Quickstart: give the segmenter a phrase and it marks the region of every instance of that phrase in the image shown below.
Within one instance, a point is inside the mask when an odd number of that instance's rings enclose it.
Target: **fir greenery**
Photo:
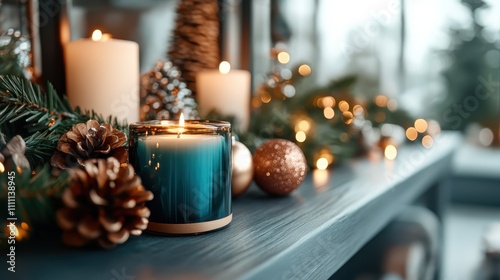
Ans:
[[[79,108],[73,109],[66,98],[58,95],[51,84],[47,84],[47,92],[42,92],[41,88],[24,77],[9,76],[0,76],[0,136],[7,142],[16,135],[21,135],[26,144],[26,156],[34,173],[17,168],[15,177],[16,195],[16,217],[32,225],[44,225],[53,224],[55,216],[53,203],[67,185],[67,173],[63,172],[53,177],[50,160],[56,149],[60,136],[68,131],[73,125],[86,122],[90,119],[94,119],[101,123],[109,123],[114,127],[124,132],[128,131],[126,124],[119,123],[116,118],[109,117],[105,118],[92,111],[82,112]],[[7,169],[0,172],[0,201],[1,205],[7,205],[8,179]]]
[[[105,118],[92,111],[81,112],[79,108],[73,109],[65,97],[60,97],[49,82],[47,86],[47,92],[42,92],[39,86],[31,82],[24,78],[12,76],[0,76],[0,131],[4,134],[7,141],[15,135],[21,135],[25,140],[27,147],[27,157],[33,170],[48,162],[56,149],[58,140],[61,135],[66,132],[74,125],[80,123],[84,123],[90,119],[95,119],[100,122],[110,123],[114,127],[123,131],[127,131],[127,125],[119,122],[116,118],[109,117]]]

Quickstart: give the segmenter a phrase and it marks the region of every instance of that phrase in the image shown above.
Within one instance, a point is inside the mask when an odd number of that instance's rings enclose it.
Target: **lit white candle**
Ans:
[[[196,77],[196,88],[199,110],[202,115],[207,115],[210,111],[215,110],[221,114],[226,115],[231,115],[235,117],[241,130],[246,131],[248,128],[250,116],[250,72],[243,70],[231,70],[228,62],[222,61],[218,70],[209,70],[198,73]]]
[[[65,61],[67,84],[67,96],[72,106],[78,106],[83,110],[92,110],[106,117],[110,115],[116,116],[120,120],[125,120],[131,123],[139,120],[139,47],[136,42],[113,39],[107,34],[103,34],[98,30],[93,32],[92,39],[82,39],[70,42],[65,45]]]

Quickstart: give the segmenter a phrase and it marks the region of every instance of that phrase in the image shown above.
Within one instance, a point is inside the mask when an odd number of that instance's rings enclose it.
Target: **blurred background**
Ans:
[[[219,0],[221,23],[221,58],[230,61],[234,67],[251,70],[253,88],[265,81],[272,63],[269,57],[270,49],[277,44],[285,45],[290,57],[290,63],[306,63],[314,70],[301,89],[317,87],[350,75],[356,76],[355,95],[370,99],[383,94],[393,99],[413,117],[437,120],[443,130],[457,130],[463,132],[465,141],[453,162],[454,176],[447,180],[451,190],[451,205],[445,223],[443,280],[478,279],[491,272],[488,262],[492,261],[491,250],[500,255],[498,226],[493,236],[496,242],[490,243],[488,232],[500,219],[500,0],[359,0],[343,1],[321,0]],[[17,51],[26,53],[26,59],[34,65],[33,75],[50,80],[64,92],[64,78],[60,70],[62,66],[60,46],[51,42],[90,37],[93,29],[100,29],[118,38],[139,42],[141,73],[155,66],[156,59],[165,58],[171,43],[170,36],[175,24],[176,0],[88,0],[56,1],[40,0],[41,12],[49,15],[43,34],[32,31],[30,20],[27,16],[32,1],[2,0],[0,4],[0,32],[4,33],[11,29],[19,30],[26,36],[21,39]],[[5,37],[0,40],[0,45],[7,43]]]

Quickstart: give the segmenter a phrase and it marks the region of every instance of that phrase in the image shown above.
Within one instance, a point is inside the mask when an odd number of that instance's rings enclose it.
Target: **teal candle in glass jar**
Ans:
[[[231,126],[228,122],[189,120],[184,122],[181,117],[181,121],[151,121],[135,123],[130,125],[129,160],[141,178],[145,188],[153,192],[155,198],[147,204],[151,212],[149,220],[148,230],[153,232],[175,234],[191,234],[209,231],[223,227],[230,223],[232,218],[231,201]]]

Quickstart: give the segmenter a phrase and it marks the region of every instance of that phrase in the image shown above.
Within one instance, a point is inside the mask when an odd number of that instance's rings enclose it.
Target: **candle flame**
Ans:
[[[229,62],[225,61],[222,61],[219,66],[219,70],[222,74],[226,74],[230,72],[231,67]]]
[[[181,133],[184,131],[185,122],[183,113],[181,113],[179,120],[179,129],[177,137],[180,138]]]
[[[95,41],[100,41],[102,38],[102,33],[99,29],[95,29],[97,30],[93,31],[92,36],[92,40]]]

